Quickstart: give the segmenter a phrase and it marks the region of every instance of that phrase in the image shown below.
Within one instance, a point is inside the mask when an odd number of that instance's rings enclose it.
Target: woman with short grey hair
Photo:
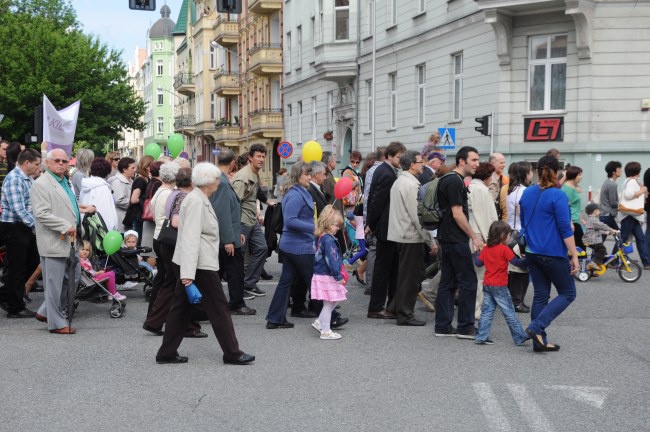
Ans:
[[[81,183],[83,179],[89,176],[91,164],[95,157],[93,150],[83,148],[78,150],[76,154],[76,159],[75,166],[76,170],[74,174],[72,175],[71,182],[74,188],[76,198],[78,199],[81,191]]]

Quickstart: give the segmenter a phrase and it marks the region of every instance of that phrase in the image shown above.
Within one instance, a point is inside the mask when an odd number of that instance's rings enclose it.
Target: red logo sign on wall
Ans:
[[[563,117],[559,117],[555,118],[526,118],[524,126],[525,131],[524,140],[526,142],[538,142],[559,141],[563,141]]]

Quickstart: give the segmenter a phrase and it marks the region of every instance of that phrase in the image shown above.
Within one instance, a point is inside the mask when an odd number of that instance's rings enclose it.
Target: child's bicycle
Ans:
[[[615,254],[607,256],[603,264],[597,269],[588,268],[588,264],[592,261],[588,257],[585,251],[579,249],[578,260],[579,258],[580,269],[574,276],[579,282],[586,282],[594,276],[601,276],[606,273],[609,265],[614,265],[619,276],[624,282],[633,283],[640,279],[643,268],[637,263],[631,261],[627,255],[633,252],[633,247],[631,243],[622,243],[620,235],[615,234],[614,238],[617,249]]]

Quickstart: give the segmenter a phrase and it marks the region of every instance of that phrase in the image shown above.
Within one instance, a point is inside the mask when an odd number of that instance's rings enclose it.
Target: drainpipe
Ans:
[[[376,125],[375,121],[376,111],[376,100],[375,98],[376,94],[375,90],[376,84],[376,20],[376,1],[378,0],[373,0],[372,6],[373,8],[372,15],[373,13],[373,35],[372,58],[372,85],[371,85],[373,100],[372,98],[371,137],[371,151],[375,152],[375,133]]]
[[[358,61],[360,56],[361,40],[361,0],[357,0],[357,53],[356,57],[357,61],[356,89],[355,117],[354,121],[356,125],[356,146],[357,150],[360,140],[359,115],[359,99],[360,77],[360,65]]]

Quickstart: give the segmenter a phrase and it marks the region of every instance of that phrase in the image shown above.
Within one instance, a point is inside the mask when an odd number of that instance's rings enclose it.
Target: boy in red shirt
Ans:
[[[495,310],[497,305],[504,316],[516,345],[521,345],[529,339],[525,331],[516,316],[514,306],[508,288],[508,263],[520,267],[525,266],[525,259],[517,257],[507,244],[511,229],[505,221],[495,221],[490,227],[488,234],[487,246],[482,249],[479,255],[474,258],[477,266],[485,265],[486,270],[483,282],[484,297],[478,331],[475,340],[475,344],[494,344],[489,335]]]

